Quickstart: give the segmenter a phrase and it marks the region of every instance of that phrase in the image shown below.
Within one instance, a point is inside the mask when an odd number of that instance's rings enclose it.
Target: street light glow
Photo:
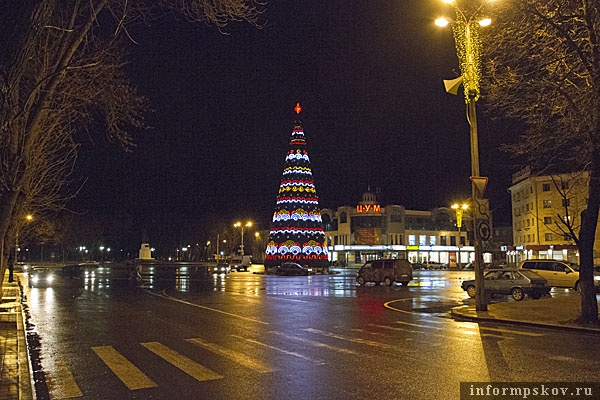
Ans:
[[[440,27],[445,27],[449,24],[449,20],[448,19],[444,17],[440,17],[435,20],[435,25],[439,26]]]
[[[478,22],[480,26],[485,27],[489,26],[491,24],[492,20],[489,18],[484,18]]]

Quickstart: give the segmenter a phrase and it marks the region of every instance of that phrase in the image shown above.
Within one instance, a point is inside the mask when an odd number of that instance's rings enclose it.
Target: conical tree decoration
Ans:
[[[309,159],[304,132],[300,121],[296,120],[289,144],[290,148],[285,159],[285,164],[277,198],[277,202],[274,213],[270,230],[269,240],[266,250],[265,266],[270,269],[287,261],[296,262],[304,266],[315,267],[326,267],[328,263],[328,254],[322,220],[319,209],[318,198]],[[298,103],[294,109],[298,115],[301,111],[301,108]]]

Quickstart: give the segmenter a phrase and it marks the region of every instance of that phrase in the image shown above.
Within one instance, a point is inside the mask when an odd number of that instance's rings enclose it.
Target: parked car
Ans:
[[[419,262],[413,262],[412,264],[411,262],[413,269],[414,270],[418,270],[423,268],[423,263]]]
[[[488,271],[484,275],[484,289],[487,294],[494,295],[511,295],[515,301],[520,301],[527,295],[534,299],[539,299],[552,289],[545,278],[532,271],[527,270],[509,269],[496,269]],[[475,280],[465,280],[461,285],[462,289],[466,291],[470,298],[474,298],[476,294],[475,285]]]
[[[564,261],[545,259],[533,259],[523,261],[519,264],[519,268],[534,271],[548,280],[548,284],[553,287],[561,287],[579,290],[579,265],[570,262]],[[597,290],[600,290],[600,281],[596,278],[594,282]]]
[[[218,261],[216,265],[214,266],[212,270],[212,274],[226,274],[230,272],[231,271],[231,267],[230,266],[227,262],[223,260],[224,261]]]
[[[448,265],[446,262],[446,264],[434,261],[427,261],[423,263],[423,269],[435,270],[444,269],[448,269]]]
[[[484,263],[484,270],[500,269],[504,269],[508,268],[508,266],[504,264],[492,263]],[[464,270],[474,270],[474,262],[470,262],[466,264],[463,267]]]
[[[293,262],[286,262],[277,267],[275,273],[276,275],[287,276],[295,276],[299,275],[306,276],[310,275],[312,273],[312,269],[301,265],[297,263]]]
[[[407,285],[413,277],[413,268],[410,262],[404,259],[383,259],[366,262],[358,271],[356,280],[361,286],[368,282],[373,282],[377,284],[384,283],[385,286],[391,286],[394,282],[398,282],[403,285]]]
[[[56,279],[56,271],[52,269],[48,268],[40,268],[36,267],[31,269],[28,273],[28,279],[29,287],[47,287],[51,286]]]

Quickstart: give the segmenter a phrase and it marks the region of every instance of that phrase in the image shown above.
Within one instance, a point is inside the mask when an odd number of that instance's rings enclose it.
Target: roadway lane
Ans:
[[[570,380],[597,381],[600,364],[594,355],[600,348],[596,336],[485,324],[451,321],[446,311],[469,300],[460,288],[460,280],[472,278],[472,272],[418,271],[415,281],[408,287],[357,287],[351,270],[334,275],[303,277],[276,277],[243,272],[203,279],[193,274],[174,274],[166,280],[155,279],[143,289],[130,287],[110,271],[89,269],[86,279],[63,282],[53,288],[35,288],[26,290],[32,321],[42,341],[42,364],[51,398],[246,399],[357,399],[378,398],[401,399],[457,399],[460,381],[553,381]]]

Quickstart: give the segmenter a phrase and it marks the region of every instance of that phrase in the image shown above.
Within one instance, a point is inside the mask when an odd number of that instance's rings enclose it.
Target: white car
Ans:
[[[579,291],[579,265],[570,262],[557,260],[545,259],[533,259],[531,260],[524,260],[519,265],[519,269],[527,269],[535,272],[548,280],[549,286],[556,287],[571,288]],[[594,282],[597,290],[600,290],[600,276],[595,273]]]

